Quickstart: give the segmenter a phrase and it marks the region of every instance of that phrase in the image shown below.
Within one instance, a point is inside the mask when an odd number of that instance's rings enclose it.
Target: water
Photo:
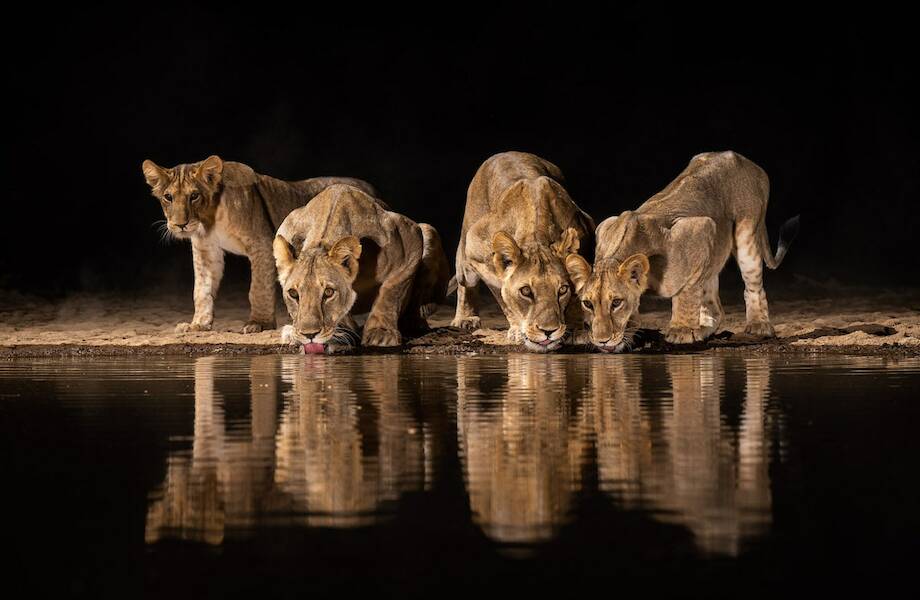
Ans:
[[[507,356],[284,356],[10,361],[0,365],[0,410],[9,522],[13,525],[14,568],[39,588],[57,588],[70,595],[297,596],[364,589],[376,595],[464,595],[477,589],[519,593],[576,590],[602,583],[613,593],[638,585],[644,593],[719,596],[768,596],[793,590],[866,587],[876,592],[905,580],[919,543],[917,478],[920,359],[826,356],[677,355],[673,356],[511,355]]]

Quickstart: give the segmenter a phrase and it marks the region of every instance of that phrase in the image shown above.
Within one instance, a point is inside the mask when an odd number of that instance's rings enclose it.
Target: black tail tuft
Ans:
[[[776,266],[778,266],[782,261],[789,248],[799,232],[800,226],[800,215],[796,215],[785,222],[780,229],[779,238],[776,256]]]

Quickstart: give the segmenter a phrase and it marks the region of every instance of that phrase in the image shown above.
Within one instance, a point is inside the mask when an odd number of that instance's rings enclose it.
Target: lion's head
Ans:
[[[166,218],[166,229],[176,238],[187,238],[196,233],[204,233],[214,225],[222,179],[223,161],[217,156],[211,156],[202,162],[181,165],[168,169],[160,167],[150,160],[144,160],[142,167],[145,178],[159,202]]]
[[[353,320],[349,314],[358,296],[352,286],[358,273],[361,244],[357,238],[350,236],[340,239],[330,247],[322,246],[304,249],[295,255],[296,248],[282,236],[276,236],[273,245],[274,254],[279,280],[282,286],[284,299],[293,322],[290,337],[291,341],[302,344],[306,352],[311,353],[340,351],[355,346],[360,340]]]
[[[644,254],[635,254],[623,261],[607,260],[599,261],[594,268],[580,255],[570,254],[566,257],[565,265],[581,301],[586,323],[590,329],[590,337],[593,344],[604,352],[621,352],[631,346],[637,326],[640,299],[648,284],[649,260]]]
[[[550,352],[560,347],[566,334],[565,313],[568,304],[573,295],[572,285],[562,261],[566,253],[578,251],[579,237],[577,229],[569,228],[563,232],[561,239],[549,248],[540,244],[529,245],[521,248],[511,236],[503,231],[495,233],[492,240],[493,256],[493,267],[501,282],[501,295],[512,322],[517,321],[520,325],[519,333],[526,348],[535,352]]]

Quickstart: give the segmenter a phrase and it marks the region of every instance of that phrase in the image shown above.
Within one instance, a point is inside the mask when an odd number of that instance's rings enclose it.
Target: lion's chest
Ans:
[[[240,238],[232,233],[231,221],[228,214],[225,206],[221,204],[218,208],[216,216],[215,225],[211,233],[212,237],[220,248],[228,252],[239,255],[248,255],[245,247]]]
[[[214,232],[214,236],[221,249],[239,255],[248,255],[241,241],[236,237],[218,227]]]

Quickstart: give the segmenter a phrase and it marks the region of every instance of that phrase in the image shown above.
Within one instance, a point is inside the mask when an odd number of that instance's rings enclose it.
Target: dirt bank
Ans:
[[[298,350],[279,344],[280,330],[246,335],[239,333],[247,315],[247,298],[231,294],[218,300],[214,331],[174,334],[175,323],[191,319],[190,298],[150,296],[86,295],[53,301],[7,293],[0,295],[0,357],[83,355],[246,354],[293,353]],[[659,331],[667,325],[670,303],[643,299],[642,352],[708,351],[713,352],[841,352],[853,354],[885,354],[920,355],[920,293],[863,293],[850,291],[821,298],[771,300],[771,311],[778,338],[773,340],[755,340],[743,335],[744,304],[726,304],[726,319],[716,339],[692,348],[671,348],[662,341]],[[503,329],[507,324],[495,305],[484,310],[482,329],[470,334],[449,327],[453,307],[443,306],[430,320],[433,331],[408,341],[400,352],[442,354],[519,352],[520,348],[507,343]],[[288,316],[279,308],[278,325],[288,322]],[[585,351],[575,346],[566,351]]]

